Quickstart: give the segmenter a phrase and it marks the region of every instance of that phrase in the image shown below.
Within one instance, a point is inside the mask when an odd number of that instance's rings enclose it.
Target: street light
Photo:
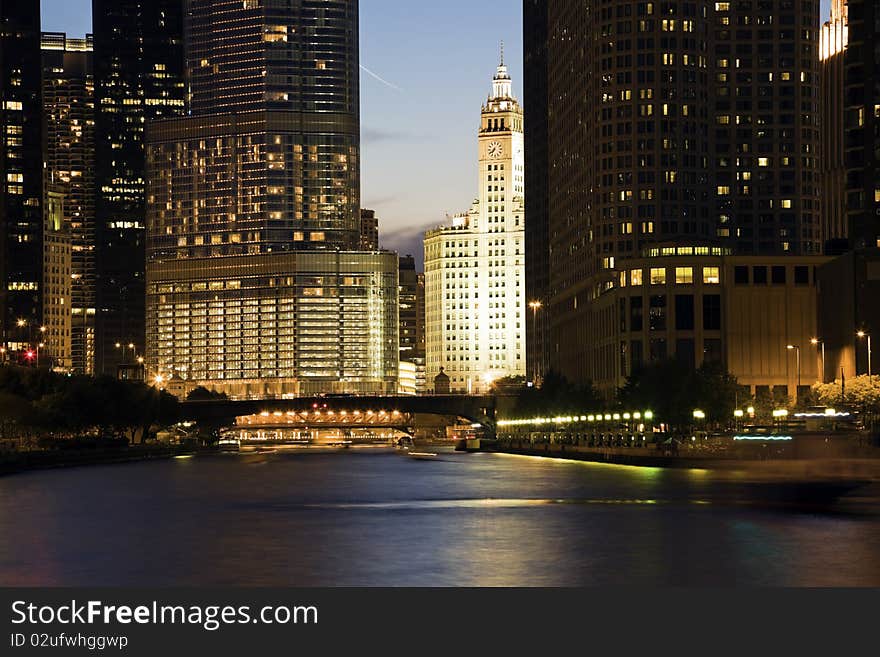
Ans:
[[[869,377],[872,376],[871,350],[871,335],[863,331],[859,331],[857,334],[858,337],[862,339],[867,339],[868,372],[867,372]]]
[[[822,363],[820,377],[820,382],[824,384],[825,383],[826,367],[825,344],[824,340],[816,338],[811,339],[811,344],[814,346],[821,346],[821,361]]]
[[[536,300],[528,304],[533,313],[533,343],[534,365],[535,369],[533,373],[535,382],[537,384],[540,378],[540,368],[538,364],[540,356],[538,352],[537,317],[538,312],[543,306],[543,302]]]
[[[800,346],[796,345],[787,345],[787,348],[789,351],[794,350],[796,351],[797,359],[797,377],[796,400],[799,404],[800,399],[799,399],[801,383],[801,367],[800,350]]]

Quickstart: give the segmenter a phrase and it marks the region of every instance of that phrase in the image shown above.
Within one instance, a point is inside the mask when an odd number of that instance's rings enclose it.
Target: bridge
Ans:
[[[496,434],[496,396],[439,395],[425,396],[386,396],[326,395],[291,399],[186,401],[181,403],[181,420],[194,423],[204,430],[217,431],[235,426],[237,418],[261,416],[271,421],[271,417],[291,416],[300,422],[310,421],[322,427],[337,426],[364,428],[379,426],[402,426],[403,420],[396,419],[421,414],[440,416],[454,416],[480,426],[485,437],[494,438]]]

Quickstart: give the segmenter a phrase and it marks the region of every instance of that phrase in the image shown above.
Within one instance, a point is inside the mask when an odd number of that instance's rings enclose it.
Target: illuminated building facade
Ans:
[[[502,59],[493,81],[492,93],[482,109],[479,136],[479,195],[470,212],[453,218],[451,224],[425,233],[425,272],[427,377],[431,381],[444,369],[453,392],[477,393],[487,390],[497,378],[526,375],[526,322],[524,206],[524,142],[522,109],[512,94],[512,83]]]
[[[0,136],[0,259],[0,344],[9,358],[18,358],[26,347],[33,344],[29,329],[39,326],[42,319],[43,214],[42,99],[40,53],[40,0],[22,0],[0,4]]]
[[[359,57],[358,2],[350,0],[320,0],[313,2],[242,2],[238,0],[189,0],[187,4],[186,61],[191,90],[190,109],[192,116],[243,116],[255,111],[285,116],[292,142],[282,145],[300,155],[290,167],[271,166],[266,175],[274,196],[286,195],[281,201],[297,207],[293,213],[284,213],[284,226],[303,231],[305,243],[315,243],[316,248],[358,249],[360,234],[360,198]],[[279,241],[289,243],[289,235]]]
[[[150,262],[148,292],[148,372],[153,376],[182,381],[188,390],[201,385],[237,398],[263,398],[331,393],[394,394],[397,390],[398,365],[397,330],[397,255],[390,253],[343,252],[327,250],[162,260]]]
[[[33,331],[35,345],[39,350],[39,365],[51,365],[56,371],[69,372],[73,369],[72,328],[73,315],[71,311],[73,258],[73,245],[72,226],[65,210],[66,186],[55,189],[48,185],[44,202],[45,216],[42,263],[43,317],[41,325]]]
[[[847,240],[849,234],[846,209],[846,170],[844,140],[844,60],[848,37],[847,8],[844,0],[833,0],[830,20],[823,24],[820,33],[821,113],[821,156],[820,163],[822,223],[823,243],[834,250],[833,244]]]
[[[693,369],[714,361],[736,378],[744,393],[758,397],[795,398],[796,393],[802,396],[822,377],[819,351],[811,342],[818,334],[818,268],[831,260],[823,256],[732,256],[728,248],[665,244],[646,248],[641,256],[618,261],[615,284],[594,303],[596,350],[601,356],[596,365],[596,387],[609,397],[625,384],[627,377],[644,365],[673,359]],[[798,355],[789,345],[800,348],[800,385],[798,389]]]
[[[94,64],[96,107],[96,158],[95,178],[96,194],[96,330],[95,359],[97,372],[115,375],[124,355],[115,345],[133,343],[141,350],[144,344],[145,249],[145,170],[144,129],[152,120],[183,115],[186,98],[184,78],[183,5],[182,0],[93,0]]]
[[[360,236],[359,249],[365,251],[375,251],[379,250],[379,231],[378,220],[374,210],[362,209],[360,220]]]
[[[356,251],[360,238],[358,3],[326,0],[283,7],[278,3],[191,0],[187,5],[186,58],[191,88],[190,116],[150,123],[147,132],[147,376],[183,381],[183,389],[201,385],[239,398],[327,393],[394,393],[398,387],[398,264],[396,254]]]
[[[713,166],[717,172],[715,195],[717,231],[738,254],[822,254],[819,169],[820,125],[819,0],[733,0],[729,2],[715,2],[712,15],[714,84],[710,88],[714,109],[715,148]]]
[[[47,185],[49,189],[61,195],[62,223],[69,235],[71,256],[67,284],[71,291],[65,302],[52,310],[47,306],[44,324],[52,333],[62,320],[61,315],[70,315],[69,320],[64,317],[63,342],[70,345],[70,352],[56,353],[56,357],[70,364],[72,371],[81,374],[94,374],[96,300],[95,296],[95,133],[94,83],[92,66],[93,48],[91,35],[81,38],[68,38],[64,33],[43,33],[42,38],[43,98],[46,144],[45,152]],[[44,276],[54,276],[59,272],[46,270]],[[52,229],[50,234],[57,235],[59,231]],[[50,224],[58,223],[50,219]]]
[[[847,0],[848,44],[845,56],[845,153],[847,173],[846,184],[846,203],[851,245],[854,249],[880,247],[880,57],[877,53],[877,36],[880,23],[880,6],[876,0]]]
[[[425,347],[425,295],[424,274],[417,271],[415,258],[410,255],[399,257],[399,350],[400,356],[399,379],[399,393],[404,394],[423,394],[426,390]]]
[[[671,243],[727,248],[738,255],[806,255],[820,253],[818,2],[786,0],[747,0],[728,2],[616,2],[551,2],[548,19],[549,303],[550,340],[547,346],[549,367],[574,382],[608,379],[600,363],[630,356],[616,353],[620,346],[599,345],[597,303],[611,288],[619,261],[639,256],[650,244]]]

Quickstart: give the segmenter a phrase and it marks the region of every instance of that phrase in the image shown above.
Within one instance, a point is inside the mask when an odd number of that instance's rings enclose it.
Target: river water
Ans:
[[[0,479],[0,585],[9,586],[579,586],[633,584],[656,586],[880,586],[880,501],[871,489],[842,504],[818,510],[767,505],[714,490],[712,473],[627,467],[501,455],[441,453],[438,460],[420,461],[399,454],[349,450],[331,454],[292,452],[227,455],[27,473]]]

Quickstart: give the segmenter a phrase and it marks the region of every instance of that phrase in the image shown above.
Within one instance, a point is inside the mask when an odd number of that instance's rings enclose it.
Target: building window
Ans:
[[[633,332],[638,332],[643,330],[643,297],[632,297],[630,301],[630,330]]]
[[[694,295],[676,295],[675,300],[675,324],[677,330],[686,331],[690,331],[694,330]]]
[[[694,271],[692,267],[676,267],[676,284],[689,285],[694,283],[693,276]]]
[[[650,339],[650,360],[654,362],[667,360],[667,342],[665,338]]]
[[[703,295],[703,329],[709,331],[716,331],[721,330],[721,295]]]
[[[641,340],[635,340],[630,342],[631,354],[631,370],[634,371],[640,368],[644,364],[643,343]]]
[[[703,282],[708,285],[713,284],[715,285],[720,284],[720,267],[705,267],[703,270]]]
[[[736,285],[749,285],[749,280],[748,267],[744,266],[736,266],[734,270],[734,280]]]
[[[650,279],[651,285],[666,285],[666,268],[652,268],[650,271]]]
[[[675,359],[681,364],[686,367],[691,368],[695,367],[695,341],[691,338],[679,339],[676,342],[676,348]]]
[[[772,266],[772,283],[775,285],[785,285],[787,281],[786,270],[786,266]]]
[[[631,270],[630,275],[630,284],[633,286],[641,286],[643,283],[643,272],[640,268],[636,270]]]
[[[805,266],[796,266],[794,270],[794,281],[796,285],[809,285],[809,267]]]
[[[649,329],[652,331],[665,331],[667,327],[666,317],[667,315],[667,299],[665,295],[655,295],[650,298],[649,319]]]
[[[709,338],[704,340],[703,359],[704,363],[717,362],[722,362],[722,353],[721,340],[716,338]]]
[[[753,268],[753,283],[757,285],[760,284],[767,284],[768,279],[767,276],[767,268],[764,266],[757,266]]]

